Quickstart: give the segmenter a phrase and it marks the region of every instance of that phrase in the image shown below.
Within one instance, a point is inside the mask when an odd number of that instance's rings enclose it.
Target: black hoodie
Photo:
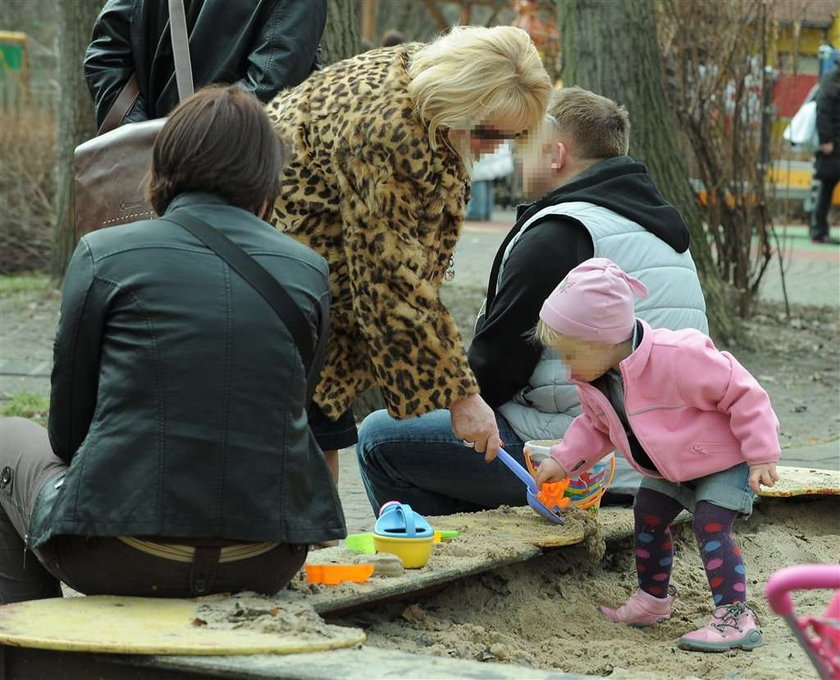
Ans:
[[[496,281],[504,253],[508,245],[529,219],[545,207],[571,201],[584,201],[607,208],[637,223],[681,254],[689,248],[689,231],[678,210],[663,199],[644,166],[626,155],[606,160],[585,171],[536,202],[518,207],[517,221],[499,248],[491,270],[484,315],[478,321],[475,336],[468,352],[470,365],[476,376],[483,398],[492,407],[501,406],[526,386],[543,350],[527,337],[536,324],[542,303],[571,269],[595,254],[591,235],[578,220],[567,216],[547,216],[530,227],[517,242],[506,263],[502,280],[497,288]]]

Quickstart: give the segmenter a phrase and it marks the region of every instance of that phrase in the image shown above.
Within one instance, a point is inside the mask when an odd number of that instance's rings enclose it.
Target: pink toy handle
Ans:
[[[772,611],[781,616],[790,616],[793,612],[793,603],[789,592],[795,590],[828,589],[840,590],[840,565],[803,565],[783,568],[771,575],[766,584],[765,594]]]

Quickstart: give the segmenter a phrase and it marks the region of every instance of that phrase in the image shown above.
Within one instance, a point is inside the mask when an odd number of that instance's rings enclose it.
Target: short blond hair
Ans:
[[[562,336],[548,326],[545,322],[539,319],[536,326],[531,333],[531,339],[535,342],[545,347],[554,348],[557,346],[557,342]]]
[[[598,160],[627,154],[629,149],[630,121],[627,109],[608,98],[578,87],[568,87],[555,91],[548,108],[549,120],[556,134],[569,137],[572,142],[572,152],[575,157],[584,160]]]
[[[412,58],[408,71],[411,78],[408,90],[418,112],[427,124],[430,146],[437,149],[437,132],[439,128],[470,129],[491,117],[500,117],[517,122],[518,131],[532,132],[542,123],[552,88],[550,79],[528,34],[521,29],[508,26],[490,27],[457,27],[419,50]]]

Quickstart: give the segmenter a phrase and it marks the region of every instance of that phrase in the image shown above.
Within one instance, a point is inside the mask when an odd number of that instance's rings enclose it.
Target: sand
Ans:
[[[487,530],[487,517],[467,514],[433,519],[433,525],[462,530],[459,538],[436,546],[427,567],[397,577],[374,576],[369,583],[326,587],[307,584],[301,571],[289,589],[272,598],[249,594],[204,598],[196,625],[275,632],[310,640],[322,640],[338,634],[335,625],[359,627],[368,635],[368,645],[417,653],[505,663],[630,680],[781,680],[818,678],[784,622],[770,612],[762,594],[769,574],[784,566],[809,563],[836,563],[840,557],[840,497],[762,499],[751,518],[737,524],[737,539],[745,554],[750,600],[765,633],[765,646],[753,652],[736,651],[719,654],[688,653],[675,647],[679,636],[706,623],[713,604],[689,523],[674,528],[676,559],[673,581],[680,594],[671,620],[644,631],[610,623],[597,611],[596,604],[619,605],[636,589],[630,539],[612,543],[604,554],[603,529],[584,512],[568,512],[566,527],[551,526],[526,508],[502,508],[491,512],[493,530]],[[489,559],[503,561],[518,549],[524,534],[543,542],[585,533],[585,542],[552,550],[526,561],[456,580],[433,594],[409,597],[399,602],[375,603],[369,610],[324,620],[311,608],[325,597],[368,594],[376,583],[398,583],[422,573],[438,572],[454,579],[469,567]],[[825,590],[795,593],[797,615],[821,615],[831,595]],[[309,562],[348,562],[364,558],[339,546],[310,553]],[[614,516],[602,510],[601,518],[608,527],[627,520],[627,511]]]
[[[750,602],[759,617],[765,636],[765,646],[753,652],[736,651],[718,654],[687,652],[676,648],[677,637],[707,622],[712,605],[707,583],[689,524],[675,528],[676,558],[673,582],[681,593],[670,621],[642,631],[610,623],[595,608],[600,603],[619,605],[636,589],[630,541],[613,545],[600,562],[585,545],[565,547],[524,562],[456,582],[439,592],[424,598],[376,606],[375,610],[342,617],[338,622],[364,628],[370,645],[428,654],[507,663],[634,680],[711,678],[770,680],[808,679],[818,677],[784,622],[769,611],[762,591],[769,575],[783,566],[808,563],[837,563],[840,553],[840,498],[810,499],[763,499],[750,519],[737,524],[737,539],[745,554]],[[820,615],[831,596],[825,590],[795,593],[797,615]],[[486,551],[499,551],[500,547],[483,537]]]
[[[269,633],[287,637],[294,642],[322,642],[326,640],[346,638],[347,628],[328,624],[307,603],[289,601],[281,595],[279,598],[272,598],[253,593],[244,592],[239,594],[210,596],[198,599],[199,605],[196,617],[192,622],[194,626],[209,629],[234,630],[245,630],[263,633]]]
[[[366,582],[358,584],[346,582],[336,586],[325,586],[308,583],[302,571],[292,581],[285,597],[306,599],[319,612],[345,610],[350,607],[364,607],[366,603],[456,581],[471,573],[479,572],[532,558],[540,552],[535,546],[556,546],[584,542],[593,559],[598,559],[604,552],[603,528],[587,513],[574,509],[564,510],[565,524],[558,525],[548,522],[527,507],[502,507],[495,510],[427,518],[436,529],[454,529],[460,532],[456,539],[436,544],[426,565],[418,569],[406,569],[403,573],[387,574],[380,569]],[[313,564],[375,563],[376,556],[353,553],[341,545],[310,551],[306,563]]]

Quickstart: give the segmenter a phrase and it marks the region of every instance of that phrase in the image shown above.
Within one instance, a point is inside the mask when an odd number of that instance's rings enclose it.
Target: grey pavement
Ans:
[[[840,307],[840,245],[817,245],[810,243],[806,226],[778,226],[779,246],[783,254],[783,263],[781,268],[778,261],[772,261],[762,279],[760,294],[763,299],[776,302],[783,302],[785,289],[790,303]],[[514,221],[514,211],[499,211],[493,212],[493,220],[485,222],[467,222],[457,248],[455,260],[455,278],[448,285],[485,288],[487,284],[487,276],[495,253]]]

